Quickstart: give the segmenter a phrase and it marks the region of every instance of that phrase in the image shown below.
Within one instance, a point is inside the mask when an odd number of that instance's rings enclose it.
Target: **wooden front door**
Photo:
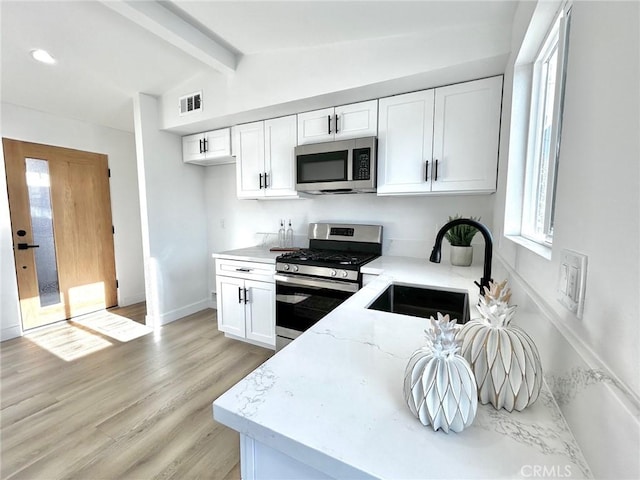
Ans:
[[[2,138],[5,160],[15,259],[23,326],[25,330],[117,305],[117,296],[107,155],[99,154]]]

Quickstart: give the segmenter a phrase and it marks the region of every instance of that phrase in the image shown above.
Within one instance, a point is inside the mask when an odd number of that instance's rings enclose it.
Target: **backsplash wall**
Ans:
[[[299,200],[240,200],[236,198],[236,164],[204,168],[209,250],[215,252],[252,246],[262,243],[266,239],[269,244],[276,244],[280,219],[291,220],[298,246],[307,246],[307,229],[310,222],[332,221],[350,223],[367,223],[383,225],[383,254],[425,258],[429,256],[437,230],[448,220],[449,215],[478,216],[489,225],[493,217],[493,195],[379,197],[373,194],[343,195],[328,195]],[[483,261],[483,240],[479,235],[474,241],[474,263]],[[213,262],[210,260],[210,291],[214,290]],[[448,245],[445,240],[443,247],[443,262],[448,260]],[[267,236],[258,232],[272,233]]]

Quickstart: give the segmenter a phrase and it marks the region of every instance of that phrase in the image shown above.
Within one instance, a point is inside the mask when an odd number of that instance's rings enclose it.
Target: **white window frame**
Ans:
[[[529,129],[527,138],[526,161],[520,235],[526,239],[550,248],[553,240],[553,228],[555,208],[555,197],[562,128],[562,117],[563,111],[571,4],[566,2],[554,17],[550,27],[539,48],[532,65],[531,89],[529,119]],[[551,117],[551,127],[549,137],[548,151],[544,151],[542,146],[543,140],[548,81],[548,62],[553,56],[557,51],[556,69],[554,81],[554,96],[553,111],[549,112]],[[541,178],[543,171],[540,166],[546,162],[546,178]],[[544,200],[539,199],[544,190]],[[540,210],[544,203],[544,211]]]

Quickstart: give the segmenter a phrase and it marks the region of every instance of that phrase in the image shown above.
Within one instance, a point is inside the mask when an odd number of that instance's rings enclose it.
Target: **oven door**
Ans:
[[[276,274],[276,350],[280,349],[305,331],[360,289],[357,283],[335,281],[303,276]]]

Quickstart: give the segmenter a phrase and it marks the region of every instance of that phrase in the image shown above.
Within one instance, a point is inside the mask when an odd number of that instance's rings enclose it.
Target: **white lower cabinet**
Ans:
[[[304,463],[280,451],[241,433],[240,438],[240,453],[241,473],[243,480],[282,479],[296,479],[317,480],[333,478],[311,466]],[[350,478],[368,478],[364,474],[360,476],[344,475]]]
[[[266,347],[275,348],[275,284],[269,267],[274,270],[274,265],[260,264],[249,262],[223,260],[217,259],[216,264],[216,279],[217,317],[219,330],[230,336]],[[251,277],[263,279],[271,277],[271,281],[262,281],[251,279]]]

